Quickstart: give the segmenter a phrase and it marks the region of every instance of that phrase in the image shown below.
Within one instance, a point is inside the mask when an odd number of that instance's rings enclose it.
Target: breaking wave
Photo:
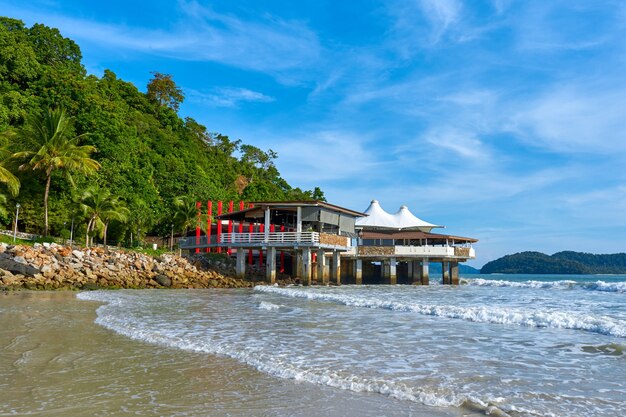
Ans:
[[[369,308],[377,308],[403,312],[409,312],[432,316],[466,320],[465,321],[534,327],[579,330],[617,337],[626,337],[626,323],[606,316],[594,316],[562,311],[543,311],[515,308],[492,307],[480,306],[473,307],[449,305],[439,305],[399,302],[369,297],[362,297],[336,293],[324,293],[293,288],[284,288],[273,286],[258,286],[253,289],[258,292],[275,294],[290,297],[339,303],[347,306]]]
[[[570,280],[552,281],[539,281],[531,280],[519,282],[511,281],[482,279],[478,277],[473,279],[463,279],[461,283],[472,286],[495,287],[510,287],[540,289],[581,289],[595,291],[622,293],[626,293],[626,282],[607,282],[603,281],[589,282],[578,282]]]

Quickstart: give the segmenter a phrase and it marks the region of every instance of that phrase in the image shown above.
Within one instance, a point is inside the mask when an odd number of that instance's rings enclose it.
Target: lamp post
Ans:
[[[170,244],[170,253],[173,249],[173,235],[174,225],[172,222],[171,227]]]
[[[16,203],[16,215],[15,220],[14,231],[13,242],[17,241],[16,240],[17,231],[17,227],[19,215],[19,210],[21,206],[19,203]]]
[[[63,241],[64,246],[66,242],[65,236],[64,238],[66,225],[67,222],[64,222],[63,225],[63,237],[62,235]]]

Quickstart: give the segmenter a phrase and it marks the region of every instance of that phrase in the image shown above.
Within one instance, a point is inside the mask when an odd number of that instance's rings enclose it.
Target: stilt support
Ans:
[[[274,284],[276,280],[276,247],[268,247],[266,254],[266,281],[270,284]]]
[[[326,266],[326,261],[325,254],[323,250],[317,250],[317,280],[318,284],[324,285],[328,285],[329,281]]]
[[[334,282],[338,285],[341,285],[341,263],[340,252],[336,250],[333,251],[332,264],[332,278]]]
[[[311,285],[312,274],[311,273],[311,249],[307,247],[302,250],[302,262],[301,279],[302,285],[309,286]]]
[[[449,267],[450,269],[450,263],[447,261],[443,261],[442,264],[442,284],[446,285],[450,285],[450,272]]]
[[[459,285],[459,270],[458,261],[452,261],[450,264],[450,274],[451,284],[454,285]]]
[[[244,249],[240,248],[238,248],[236,254],[236,276],[239,278],[244,278],[245,276],[245,264],[246,262],[245,253]]]
[[[363,267],[362,262],[364,262],[360,259],[356,259],[355,262],[355,284],[358,285],[362,285],[363,275]]]

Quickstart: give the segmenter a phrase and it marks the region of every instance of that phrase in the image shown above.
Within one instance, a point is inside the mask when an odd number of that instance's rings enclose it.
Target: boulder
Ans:
[[[22,262],[18,262],[14,259],[0,258],[0,268],[10,272],[14,274],[19,274],[31,277],[34,277],[35,275],[40,273],[40,270],[29,265],[27,265],[25,260]]]
[[[166,287],[171,287],[172,283],[171,279],[165,275],[163,274],[158,274],[153,277],[153,280],[157,282],[160,285]]]

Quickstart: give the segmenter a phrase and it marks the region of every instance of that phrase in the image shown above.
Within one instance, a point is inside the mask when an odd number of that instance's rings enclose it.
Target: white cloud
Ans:
[[[235,108],[244,103],[267,103],[275,101],[275,99],[262,93],[243,88],[215,88],[211,93],[206,93],[190,89],[186,89],[189,99],[209,106]]]
[[[420,6],[433,27],[432,40],[433,43],[437,43],[448,29],[459,20],[462,8],[462,4],[456,0],[420,0]]]
[[[303,66],[310,67],[316,63],[321,53],[321,49],[316,35],[302,23],[282,20],[268,16],[253,20],[249,20],[219,13],[194,1],[186,2],[182,1],[178,4],[182,8],[183,18],[174,22],[172,28],[150,29],[119,24],[103,23],[20,7],[4,11],[26,20],[43,21],[48,25],[59,28],[63,34],[81,43],[90,42],[117,52],[124,51],[131,51],[189,61],[212,61],[231,66],[276,74],[286,70],[298,69]]]
[[[610,86],[582,86],[578,84],[570,87],[555,87],[525,102],[511,105],[512,113],[510,128],[521,135],[524,140],[533,145],[547,148],[558,152],[577,153],[610,154],[617,152],[622,153],[626,150],[626,89]]]

